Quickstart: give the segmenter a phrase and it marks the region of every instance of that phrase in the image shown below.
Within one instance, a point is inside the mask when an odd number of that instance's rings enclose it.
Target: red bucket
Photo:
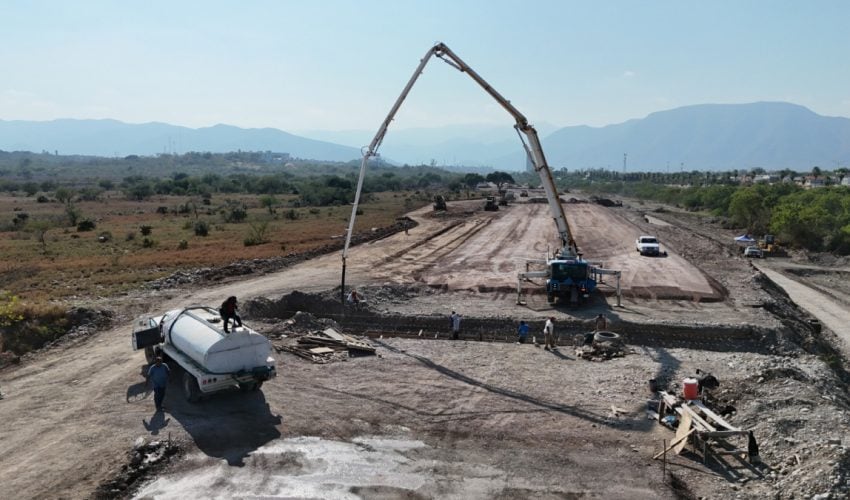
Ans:
[[[686,400],[694,400],[699,399],[698,380],[693,378],[686,378],[683,382],[683,395]]]

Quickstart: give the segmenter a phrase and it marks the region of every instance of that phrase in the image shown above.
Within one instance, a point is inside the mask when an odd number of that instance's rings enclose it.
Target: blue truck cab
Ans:
[[[596,282],[593,278],[591,265],[586,260],[579,258],[558,259],[549,261],[549,277],[546,283],[547,298],[550,303],[554,302],[556,298],[566,298],[572,303],[577,303],[586,299],[596,288]]]

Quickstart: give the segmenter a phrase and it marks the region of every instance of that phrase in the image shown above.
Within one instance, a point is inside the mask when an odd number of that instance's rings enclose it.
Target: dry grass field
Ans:
[[[335,241],[345,233],[351,206],[288,208],[287,197],[277,197],[280,203],[272,213],[262,205],[258,195],[214,195],[207,206],[200,199],[183,196],[157,196],[145,201],[129,201],[118,192],[108,192],[98,201],[78,201],[73,204],[83,218],[94,220],[97,226],[92,231],[79,231],[67,221],[65,205],[56,201],[39,203],[36,197],[0,195],[0,288],[28,302],[52,301],[90,296],[106,296],[136,287],[141,283],[170,274],[179,269],[222,265],[242,259],[266,258],[307,251]],[[358,215],[356,231],[393,224],[395,219],[412,208],[427,203],[427,197],[409,192],[376,194],[362,201],[362,215]],[[230,203],[245,205],[247,216],[242,222],[225,222]],[[209,229],[207,237],[197,235],[194,228],[197,221],[205,221]],[[246,245],[245,240],[257,236],[264,226],[264,244]],[[14,225],[12,221],[21,214],[26,214],[25,222]],[[49,226],[41,241],[38,226]],[[150,226],[150,234],[146,236],[140,231],[143,226]],[[190,207],[187,213],[179,213],[181,205]]]

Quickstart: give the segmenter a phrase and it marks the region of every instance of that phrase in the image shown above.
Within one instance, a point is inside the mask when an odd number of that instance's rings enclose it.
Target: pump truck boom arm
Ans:
[[[528,139],[528,145],[523,139],[523,145],[534,169],[538,174],[547,197],[547,200],[561,240],[562,252],[577,255],[578,249],[573,237],[558,195],[557,189],[549,167],[546,160],[536,129],[530,124],[525,116],[476,72],[444,44],[440,43],[432,47],[435,55],[460,71],[466,73],[500,104],[515,120],[514,128]]]
[[[362,150],[362,158],[357,186],[342,256],[342,279],[341,294],[344,300],[345,292],[345,280],[346,260],[352,235],[366,168],[369,159],[375,156],[393,119],[432,56],[436,56],[459,71],[467,74],[504,108],[516,120],[514,126],[521,138],[525,136],[528,142],[523,141],[523,145],[534,169],[538,174],[547,197],[551,215],[555,221],[562,247],[558,253],[563,256],[576,256],[578,251],[558,195],[557,189],[546,159],[536,130],[522,113],[498,92],[493,87],[443,43],[437,43],[428,50],[389,112],[369,146]]]

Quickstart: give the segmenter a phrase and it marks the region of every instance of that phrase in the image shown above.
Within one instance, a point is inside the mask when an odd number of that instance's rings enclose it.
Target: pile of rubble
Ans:
[[[580,344],[576,346],[575,353],[577,358],[593,361],[603,361],[618,357],[622,357],[635,351],[626,346],[618,334],[608,331],[596,331],[578,337]]]
[[[304,335],[298,338],[295,345],[278,343],[274,348],[279,352],[289,352],[298,356],[316,363],[323,364],[335,361],[345,360],[353,356],[375,354],[375,347],[368,342],[342,333],[333,328],[326,328],[325,330]]]
[[[341,333],[341,328],[334,320],[325,318],[317,318],[309,313],[299,311],[291,318],[271,324],[264,328],[266,336],[273,340],[273,345],[278,352],[288,352],[313,362],[322,364],[337,361],[345,360],[351,357],[375,354],[375,347],[365,340],[349,335]]]
[[[136,441],[133,448],[129,454],[129,460],[113,478],[101,483],[93,495],[94,499],[106,499],[126,497],[128,493],[134,491],[145,478],[154,475],[163,469],[180,451],[180,447],[174,442],[170,440],[156,440],[148,442],[144,437],[139,437]]]

